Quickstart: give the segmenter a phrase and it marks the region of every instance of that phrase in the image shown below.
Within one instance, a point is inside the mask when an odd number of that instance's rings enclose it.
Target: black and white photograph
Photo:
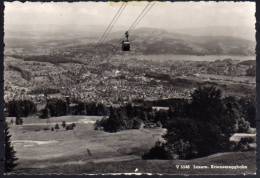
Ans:
[[[97,2],[93,1],[73,2],[15,2],[4,2],[4,94],[5,174],[28,175],[48,174],[77,175],[113,175],[117,174],[150,175],[256,175],[256,57],[255,2],[243,2],[185,1],[181,2],[139,1]]]

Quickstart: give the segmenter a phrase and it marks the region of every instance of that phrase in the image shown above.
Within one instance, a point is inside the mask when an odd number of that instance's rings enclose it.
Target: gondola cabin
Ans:
[[[123,40],[122,43],[122,51],[130,51],[130,42],[128,41]]]
[[[129,38],[129,34],[127,30],[125,33],[125,38],[122,42],[122,51],[130,51],[130,43],[128,39]]]

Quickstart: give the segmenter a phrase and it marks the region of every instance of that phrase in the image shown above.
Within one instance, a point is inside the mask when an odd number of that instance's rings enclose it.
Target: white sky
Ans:
[[[148,27],[165,29],[169,31],[176,30],[179,32],[203,35],[232,35],[253,40],[255,39],[255,2],[201,2],[157,2],[138,25],[137,28],[144,27]],[[21,27],[24,30],[38,31],[43,29],[49,31],[55,30],[59,26],[58,30],[63,31],[73,30],[80,31],[92,30],[98,33],[102,33],[110,22],[123,2],[116,3],[114,2],[76,2],[72,3],[62,2],[48,2],[44,3],[40,2],[5,2],[5,30],[7,35],[10,30],[14,30],[19,31]],[[127,30],[148,2],[144,1],[142,2],[129,2],[126,8],[115,25],[112,31],[123,30]],[[215,28],[205,28],[206,32],[198,28],[213,27]],[[198,30],[185,31],[185,29],[197,29]],[[102,28],[94,28],[93,25],[101,27]]]
[[[173,2],[156,2],[156,4],[146,16],[139,25],[140,26],[163,28],[183,28],[211,26],[254,26],[255,20],[254,14],[255,12],[255,2]],[[68,24],[81,25],[107,25],[113,17],[121,3],[93,2],[81,2],[69,3],[63,2],[59,3],[55,2],[46,3],[36,2],[28,2],[24,3],[16,2],[5,2],[5,24],[6,26],[14,24],[25,25],[48,25],[53,24],[64,25]],[[129,26],[144,7],[147,2],[128,2],[128,5],[116,25],[123,26]]]

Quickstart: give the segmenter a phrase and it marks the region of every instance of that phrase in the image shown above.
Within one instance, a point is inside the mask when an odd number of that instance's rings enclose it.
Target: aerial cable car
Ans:
[[[125,38],[122,42],[122,51],[130,51],[130,43],[128,37],[129,39],[129,34],[127,30],[125,33]]]

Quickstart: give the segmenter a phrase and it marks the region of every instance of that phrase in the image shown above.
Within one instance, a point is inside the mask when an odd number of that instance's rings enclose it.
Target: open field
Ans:
[[[13,173],[33,174],[50,173],[77,174],[88,173],[122,173],[133,172],[138,168],[137,173],[158,173],[181,174],[231,174],[254,173],[256,168],[255,163],[255,152],[251,152],[221,153],[207,157],[191,160],[142,160],[141,155],[152,147],[156,141],[162,139],[161,136],[166,132],[163,128],[150,129],[128,130],[115,133],[108,133],[101,131],[95,131],[93,125],[95,121],[102,118],[97,116],[65,116],[61,117],[54,117],[49,119],[49,124],[47,124],[47,120],[35,118],[24,118],[24,125],[20,126],[10,126],[10,131],[12,135],[12,142],[16,150],[19,164]],[[177,170],[175,166],[181,164],[206,166],[215,165],[228,165],[232,166],[239,165],[244,165],[249,167],[246,169],[199,169]],[[76,122],[76,129],[67,131],[61,127],[58,131],[42,130],[45,128],[50,127],[57,123],[61,124],[62,120],[68,123]],[[7,118],[9,121],[11,118]]]
[[[139,159],[141,155],[152,147],[156,141],[160,139],[165,130],[160,128],[156,129],[129,130],[116,133],[109,133],[94,130],[93,122],[102,117],[80,116],[67,116],[65,117],[51,118],[49,123],[60,123],[64,120],[68,123],[72,121],[77,124],[74,130],[67,131],[62,128],[58,131],[42,130],[47,127],[46,120],[41,120],[34,118],[36,122],[32,122],[33,118],[24,118],[24,125],[20,126],[10,126],[10,131],[12,135],[12,142],[17,152],[17,156],[19,159],[19,164],[16,171],[37,168],[46,168],[60,165],[64,165],[64,166],[73,164],[80,165],[92,162],[98,162],[96,163],[115,161],[123,161]]]
[[[206,174],[210,175],[217,174],[239,175],[250,174],[255,174],[256,170],[255,152],[240,152],[234,153],[224,153],[218,154],[203,158],[191,160],[143,160],[139,159],[121,162],[120,162],[115,159],[105,162],[90,162],[86,163],[78,162],[75,165],[75,162],[71,162],[71,164],[63,165],[65,164],[60,164],[53,166],[42,168],[29,169],[25,169],[17,170],[16,173],[35,174],[53,173],[60,174],[58,173],[67,174],[98,174],[105,173],[103,174],[114,173],[137,173],[150,174],[148,173],[157,174],[176,174],[180,175],[183,174],[187,175],[196,174]],[[233,166],[248,166],[244,169],[225,169],[211,168],[211,165],[218,166],[224,165]],[[175,165],[190,165],[191,169],[177,169]],[[193,167],[193,165],[200,166],[206,166],[209,168],[195,169]]]

